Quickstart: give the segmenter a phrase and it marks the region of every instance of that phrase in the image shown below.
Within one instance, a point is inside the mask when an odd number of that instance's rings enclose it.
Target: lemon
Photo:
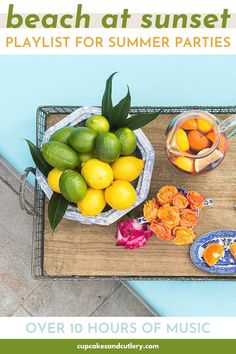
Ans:
[[[136,192],[134,188],[129,182],[121,180],[117,180],[113,182],[113,183],[110,187],[106,188],[105,193],[105,199],[106,201],[112,208],[120,210],[126,209],[132,206],[136,200]]]
[[[179,148],[183,151],[188,151],[190,148],[187,134],[186,134],[185,130],[181,129],[178,129],[175,136],[176,142]]]
[[[212,124],[206,120],[204,119],[198,118],[197,120],[197,124],[198,130],[199,130],[204,133],[206,133],[210,132],[213,128]]]
[[[144,165],[144,161],[141,159],[137,158],[133,156],[123,156],[125,157],[121,157],[115,161],[112,165],[114,176],[115,179],[124,180],[130,182],[136,179],[140,174],[143,169]]]
[[[56,168],[53,168],[49,173],[47,179],[48,184],[53,191],[57,193],[60,193],[59,180],[64,171]]]
[[[95,189],[104,189],[108,187],[112,182],[114,178],[112,169],[110,165],[104,162],[97,159],[91,159],[85,162],[84,161],[81,171],[81,173],[88,185],[89,186]]]
[[[176,166],[185,171],[192,173],[194,172],[194,161],[190,158],[184,156],[180,156],[175,158],[174,162]]]
[[[105,199],[104,192],[103,190],[97,190],[89,187],[85,196],[82,200],[77,203],[77,206],[83,216],[95,216],[101,213],[102,211],[105,207],[106,203]]]

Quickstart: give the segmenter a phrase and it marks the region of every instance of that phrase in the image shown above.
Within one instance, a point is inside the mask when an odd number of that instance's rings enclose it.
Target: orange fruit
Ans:
[[[213,129],[212,124],[210,124],[207,120],[199,118],[197,120],[197,124],[198,130],[199,130],[204,133],[208,133],[209,132]]]
[[[215,135],[214,131],[209,132],[207,135],[207,137],[213,144],[215,140]]]
[[[219,142],[218,147],[219,150],[224,152],[226,148],[226,145],[227,141],[225,135],[221,134],[220,133],[220,138]],[[215,135],[214,131],[211,131],[211,132],[207,134],[207,138],[214,143],[215,139]]]
[[[178,147],[179,147],[180,150],[184,151],[188,151],[189,149],[189,144],[188,137],[186,133],[183,129],[178,129],[175,135],[176,142]]]
[[[224,153],[227,147],[227,141],[228,143],[226,136],[222,134],[220,136],[220,141],[218,147],[218,149]]]
[[[235,260],[236,260],[236,243],[231,243],[229,247],[230,247],[230,251]]]
[[[222,256],[224,252],[224,249],[222,245],[221,244],[211,243],[213,244],[209,244],[205,249],[204,254],[204,259],[205,261],[210,267],[216,264]]]
[[[187,130],[196,130],[197,128],[197,123],[195,119],[194,118],[190,118],[186,120],[181,126],[182,129]]]
[[[191,149],[195,151],[199,151],[210,147],[211,146],[211,142],[210,141],[207,137],[197,130],[193,130],[189,132],[188,137],[189,144]]]

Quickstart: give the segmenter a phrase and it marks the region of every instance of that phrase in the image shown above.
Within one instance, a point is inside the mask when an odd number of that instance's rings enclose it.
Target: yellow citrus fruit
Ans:
[[[190,158],[182,156],[175,158],[174,162],[176,166],[185,171],[189,172],[193,172],[194,166],[194,161]]]
[[[180,129],[178,129],[175,136],[176,142],[178,147],[183,151],[188,151],[190,147],[189,144],[188,137],[185,131],[186,130]]]
[[[95,216],[101,213],[102,211],[105,207],[106,203],[105,199],[104,192],[103,190],[97,190],[89,187],[85,196],[82,200],[77,203],[77,206],[83,216]]]
[[[132,206],[134,203],[136,199],[136,192],[134,188],[129,182],[121,180],[117,180],[113,182],[113,183],[110,187],[106,188],[105,193],[105,199],[106,201],[112,208],[120,210],[126,209]]]
[[[97,159],[91,159],[87,161],[82,165],[81,173],[85,180],[88,185],[89,186],[95,189],[104,189],[111,185],[112,182],[114,178],[113,173],[111,166],[107,163],[104,162]]]
[[[211,124],[211,122],[210,124],[207,120],[199,118],[197,120],[197,124],[198,130],[199,130],[204,133],[206,133],[210,132],[213,128]]]
[[[57,193],[60,193],[59,182],[59,180],[64,171],[56,168],[53,168],[49,173],[47,179],[48,184],[53,191]]]
[[[124,180],[130,182],[136,179],[140,174],[143,169],[144,165],[144,161],[141,159],[137,158],[133,156],[123,156],[125,157],[121,157],[115,161],[112,165],[113,172],[114,174],[114,178],[117,180]]]

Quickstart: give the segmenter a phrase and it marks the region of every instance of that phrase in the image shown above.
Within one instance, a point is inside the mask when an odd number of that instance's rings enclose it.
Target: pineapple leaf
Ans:
[[[134,130],[141,128],[149,123],[155,119],[162,111],[162,110],[157,111],[159,112],[151,113],[143,113],[134,115],[127,119],[124,125],[124,126]]]
[[[113,130],[124,126],[129,112],[130,111],[131,97],[129,89],[129,87],[128,86],[128,91],[126,96],[115,106],[113,107],[110,118],[111,128]]]
[[[106,118],[107,118],[110,123],[110,116],[113,108],[112,99],[112,84],[113,76],[118,72],[115,72],[107,79],[105,89],[102,100],[102,115]]]

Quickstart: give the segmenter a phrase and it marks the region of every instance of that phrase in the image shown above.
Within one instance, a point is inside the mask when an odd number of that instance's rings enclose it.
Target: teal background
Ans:
[[[105,80],[113,71],[120,71],[115,80],[114,98],[119,99],[126,91],[126,82],[131,87],[132,105],[236,105],[236,57],[232,56],[0,56],[0,153],[21,172],[28,166],[33,165],[23,138],[27,138],[35,141],[35,110],[40,105],[100,105]],[[201,315],[236,316],[236,282],[187,282],[165,281],[131,281],[131,286],[137,291],[163,316],[193,316]]]

